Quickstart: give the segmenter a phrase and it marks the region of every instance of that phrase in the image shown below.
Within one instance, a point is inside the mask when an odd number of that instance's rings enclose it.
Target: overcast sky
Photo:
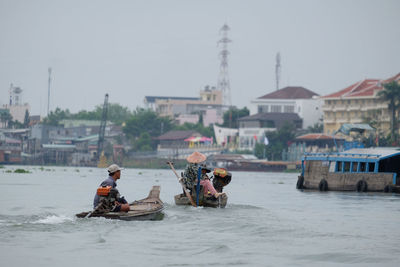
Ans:
[[[312,1],[198,0],[170,0],[116,1],[94,0],[38,1],[0,0],[0,104],[7,104],[10,82],[23,89],[23,101],[31,105],[31,115],[47,115],[47,92],[48,66],[53,68],[53,79],[50,101],[50,109],[67,108],[74,112],[81,110],[92,110],[95,106],[103,103],[105,93],[109,93],[111,103],[118,103],[132,109],[143,105],[144,96],[179,96],[196,97],[204,85],[216,85],[219,72],[218,46],[219,30],[225,22],[232,28],[228,35],[233,41],[229,46],[230,55],[228,59],[231,88],[232,103],[238,107],[249,106],[251,100],[275,90],[275,56],[280,51],[282,65],[281,86],[302,86],[321,95],[325,95],[342,89],[364,78],[387,78],[400,72],[400,0],[355,1],[346,0]]]

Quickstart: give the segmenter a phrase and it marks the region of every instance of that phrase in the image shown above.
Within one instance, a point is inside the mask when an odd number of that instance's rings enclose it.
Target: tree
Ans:
[[[130,118],[126,122],[125,126],[123,127],[123,131],[129,139],[134,139],[139,138],[141,134],[145,132],[149,134],[151,137],[155,137],[161,135],[161,130],[163,133],[172,129],[172,122],[169,118],[165,117],[161,117],[153,111],[138,108]]]
[[[249,115],[249,110],[245,107],[241,109],[237,109],[236,107],[230,107],[228,111],[226,111],[223,115],[223,122],[222,126],[225,127],[233,128],[237,128],[239,127],[238,120],[239,118],[244,117]]]
[[[49,115],[43,119],[43,124],[47,125],[58,126],[60,121],[66,119],[71,119],[72,116],[69,110],[67,109],[64,111],[57,107],[55,111],[51,111]]]
[[[10,121],[11,123],[13,118],[9,112],[9,110],[2,110],[0,114],[0,119],[2,123],[4,128],[7,128]]]
[[[397,135],[396,131],[397,127],[397,116],[396,112],[400,105],[400,84],[395,81],[390,82],[383,85],[384,89],[378,93],[379,98],[385,101],[388,101],[388,108],[391,113],[391,136],[392,142],[396,142],[397,140]]]
[[[186,122],[182,125],[178,125],[173,127],[173,130],[193,130],[199,132],[202,136],[211,137],[215,138],[213,127],[211,126],[206,127],[201,123],[200,122],[196,124]]]
[[[24,119],[24,123],[23,124],[24,128],[28,128],[29,127],[30,119],[29,112],[26,108]]]
[[[308,126],[307,131],[307,132],[312,133],[322,133],[323,131],[323,124],[321,123],[316,123],[312,126]]]
[[[295,128],[293,124],[285,123],[281,128],[276,131],[266,132],[265,135],[268,139],[269,143],[265,148],[266,153],[266,157],[270,160],[282,160],[282,152],[287,148],[290,141],[294,139],[295,135]],[[260,147],[255,151],[259,154],[256,154],[257,157],[262,158],[261,151]],[[260,145],[265,146],[262,144],[258,144]]]

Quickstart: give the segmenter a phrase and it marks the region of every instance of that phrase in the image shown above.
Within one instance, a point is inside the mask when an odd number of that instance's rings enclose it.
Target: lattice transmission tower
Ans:
[[[219,57],[221,61],[220,64],[220,72],[218,77],[218,81],[217,88],[218,89],[222,91],[223,105],[229,107],[232,105],[231,98],[230,83],[229,79],[228,64],[228,58],[229,52],[227,47],[228,43],[232,42],[228,37],[228,32],[231,28],[226,24],[224,24],[220,30],[220,35],[223,37],[218,41],[218,45],[221,44],[221,50],[219,53]]]

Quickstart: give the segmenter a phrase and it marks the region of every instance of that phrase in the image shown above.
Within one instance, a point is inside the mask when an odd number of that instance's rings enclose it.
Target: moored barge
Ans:
[[[311,189],[323,191],[331,190],[336,191],[355,191],[364,192],[368,191],[383,192],[400,192],[400,149],[377,147],[378,148],[358,149],[351,149],[343,152],[333,153],[305,153],[302,159],[302,171],[298,179],[296,189]]]

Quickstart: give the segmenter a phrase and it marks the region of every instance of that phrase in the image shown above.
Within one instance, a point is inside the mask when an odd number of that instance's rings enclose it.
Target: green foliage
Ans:
[[[18,169],[15,170],[14,173],[30,173],[30,171],[28,170],[18,168]]]
[[[203,136],[209,137],[213,137],[215,139],[213,128],[212,126],[205,127],[202,123],[192,124],[194,123],[187,123],[187,122],[182,125],[178,125],[173,127],[173,130],[193,130],[198,132]]]
[[[397,134],[398,120],[396,112],[400,106],[400,84],[395,81],[390,82],[383,85],[384,89],[378,93],[378,95],[382,100],[387,101],[388,101],[388,108],[390,112],[391,110],[391,138],[393,143],[397,143]]]
[[[66,119],[70,119],[72,118],[72,114],[70,113],[69,109],[63,110],[57,107],[55,111],[51,111],[49,115],[45,118],[43,120],[43,124],[48,125],[54,126],[58,126],[60,121]]]
[[[58,126],[60,121],[65,119],[86,120],[102,120],[103,105],[97,105],[94,111],[90,111],[82,110],[75,114],[71,113],[68,109],[62,110],[57,107],[55,111],[51,111],[48,117],[44,118],[43,123],[49,125]],[[124,107],[116,103],[109,103],[108,105],[107,120],[119,125],[128,120],[131,115],[132,117],[132,112],[126,107]]]
[[[249,116],[249,110],[245,107],[241,109],[237,109],[236,107],[230,107],[228,111],[226,111],[223,115],[223,122],[222,126],[225,127],[234,128],[238,128],[239,126],[238,119],[242,117]]]
[[[130,118],[126,122],[125,126],[123,127],[123,131],[129,139],[135,139],[139,138],[142,133],[145,132],[149,134],[149,136],[154,137],[161,135],[161,131],[166,132],[172,129],[172,121],[168,118],[164,117],[160,117],[154,112],[150,110],[140,109],[138,108]]]
[[[1,109],[0,112],[0,120],[2,123],[4,127],[8,128],[10,123],[12,123],[13,119],[12,115],[10,114],[8,109]]]
[[[307,128],[307,132],[310,133],[322,133],[323,131],[323,124],[321,123],[316,123],[312,126],[310,126]]]
[[[268,160],[282,160],[282,151],[288,148],[288,143],[295,138],[295,128],[293,124],[285,123],[281,128],[276,131],[270,132],[266,132],[265,134],[269,141],[269,144],[265,148],[265,154]],[[265,146],[262,144],[257,144],[258,149],[256,152],[256,156],[260,158],[261,146]]]
[[[29,126],[30,120],[29,115],[30,117],[29,112],[27,109],[25,112],[24,118],[24,122],[23,124],[24,128],[28,128]]]
[[[147,151],[151,151],[153,150],[152,145],[152,141],[151,136],[146,132],[142,132],[144,133],[141,133],[140,137],[134,141],[133,148],[136,151],[140,151],[142,152]]]

